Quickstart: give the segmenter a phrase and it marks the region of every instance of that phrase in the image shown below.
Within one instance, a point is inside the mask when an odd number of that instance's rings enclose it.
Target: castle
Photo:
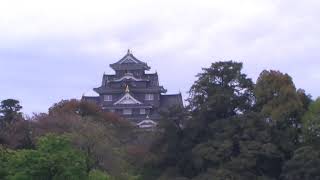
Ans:
[[[127,54],[121,59],[115,63],[109,65],[115,72],[115,74],[104,74],[102,80],[101,86],[93,89],[100,96],[82,96],[83,100],[96,103],[102,107],[106,111],[116,113],[135,124],[141,128],[148,128],[156,126],[161,117],[159,112],[168,110],[171,107],[176,106],[183,107],[183,102],[181,93],[177,94],[164,94],[168,91],[164,87],[159,85],[158,73],[145,73],[151,68],[146,63],[139,60],[128,50]]]

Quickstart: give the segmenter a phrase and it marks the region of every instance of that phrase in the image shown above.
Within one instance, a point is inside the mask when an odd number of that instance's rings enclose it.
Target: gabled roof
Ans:
[[[127,54],[122,58],[118,61],[116,63],[110,64],[110,67],[115,70],[148,70],[151,68],[147,65],[148,64],[139,60],[128,50]]]
[[[141,102],[136,99],[132,96],[131,96],[129,92],[126,92],[124,96],[114,103],[114,105],[118,105],[119,103],[119,105],[124,104],[142,104]]]
[[[134,77],[132,73],[126,73],[124,76],[118,79],[109,80],[112,82],[120,82],[124,80],[130,80],[130,79],[134,81],[150,81],[147,79],[142,79]]]
[[[148,119],[144,120],[140,121],[142,122],[137,123],[137,126],[140,128],[152,128],[157,126],[157,123],[155,121]]]
[[[126,55],[116,63],[122,64],[129,63],[143,64],[145,63],[139,60],[134,56],[133,55],[130,50],[128,50]]]

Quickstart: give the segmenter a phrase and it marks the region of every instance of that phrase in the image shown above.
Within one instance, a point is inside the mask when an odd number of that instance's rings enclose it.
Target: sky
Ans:
[[[188,97],[187,92],[192,84],[196,80],[195,75],[200,72],[202,67],[208,67],[212,63],[217,61],[232,60],[244,63],[243,71],[255,81],[263,69],[279,70],[290,75],[295,83],[296,87],[304,89],[315,98],[320,96],[320,0],[175,0],[100,0],[0,0],[0,100],[11,98],[18,99],[23,107],[23,111],[27,114],[46,112],[50,106],[63,99],[80,98],[84,94],[92,94],[92,88],[100,86],[103,73],[114,73],[108,65],[121,59],[126,53],[128,48],[139,59],[148,63],[151,68],[150,73],[158,72],[161,84],[168,90],[168,94],[182,92],[184,100]]]

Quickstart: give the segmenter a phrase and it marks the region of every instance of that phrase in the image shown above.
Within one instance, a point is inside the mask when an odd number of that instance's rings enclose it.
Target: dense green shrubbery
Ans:
[[[16,180],[41,180],[45,179],[60,180],[64,179],[73,180],[102,179],[107,180],[108,175],[94,171],[95,172],[90,172],[88,177],[86,162],[86,157],[84,153],[72,147],[69,139],[65,136],[59,136],[51,134],[40,137],[35,149],[10,150],[2,148],[1,151],[1,179]],[[95,173],[95,177],[91,175]]]

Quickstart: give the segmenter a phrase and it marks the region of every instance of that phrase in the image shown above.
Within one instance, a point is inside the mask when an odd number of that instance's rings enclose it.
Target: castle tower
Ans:
[[[98,96],[83,96],[83,100],[94,102],[100,105],[106,111],[116,113],[132,122],[136,124],[145,124],[145,122],[149,122],[150,126],[154,126],[160,118],[159,112],[162,110],[166,110],[173,106],[178,106],[183,107],[183,103],[181,93],[177,94],[165,95],[166,89],[159,85],[158,74],[156,73],[145,73],[151,68],[146,63],[139,60],[128,50],[127,54],[121,59],[115,63],[109,65],[115,72],[115,74],[103,75],[101,86],[93,90],[100,95]],[[146,125],[142,127],[149,127]]]

